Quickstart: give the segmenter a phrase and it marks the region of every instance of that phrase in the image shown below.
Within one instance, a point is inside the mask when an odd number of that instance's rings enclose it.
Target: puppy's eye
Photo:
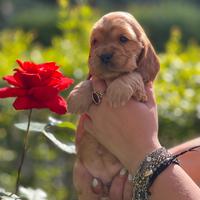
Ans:
[[[97,39],[93,39],[91,44],[94,46],[97,44]]]
[[[121,43],[125,43],[128,42],[129,39],[128,38],[124,36],[120,36],[119,40],[120,40]]]

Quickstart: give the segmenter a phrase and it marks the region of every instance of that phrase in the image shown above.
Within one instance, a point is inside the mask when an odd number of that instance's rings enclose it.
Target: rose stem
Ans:
[[[21,157],[20,163],[18,168],[17,177],[15,191],[16,195],[18,193],[20,180],[21,172],[25,157],[28,147],[28,141],[29,131],[31,120],[32,109],[30,109],[28,117],[28,121],[26,133],[24,140],[24,144],[22,152]]]

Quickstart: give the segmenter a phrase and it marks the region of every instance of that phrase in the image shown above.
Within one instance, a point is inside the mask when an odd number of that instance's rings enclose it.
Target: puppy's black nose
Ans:
[[[105,64],[108,64],[110,61],[113,55],[114,54],[109,53],[104,54],[100,55],[100,57],[101,61]]]

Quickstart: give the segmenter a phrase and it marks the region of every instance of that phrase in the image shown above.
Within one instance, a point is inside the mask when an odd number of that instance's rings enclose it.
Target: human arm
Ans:
[[[144,158],[144,156],[160,146],[157,135],[158,132],[157,127],[157,114],[155,100],[153,97],[153,91],[151,87],[147,88],[148,102],[144,104],[133,100],[129,101],[127,105],[119,108],[112,108],[109,106],[105,96],[103,99],[101,104],[97,106],[92,105],[88,114],[88,118],[85,122],[85,128],[113,153],[124,165],[132,173],[134,174],[140,163]],[[160,199],[164,200],[166,199],[181,200],[195,200],[200,199],[200,191],[197,186],[182,168],[176,165],[172,165],[160,174],[151,188],[152,194],[151,199],[154,200]],[[103,91],[105,88],[102,84]]]
[[[91,196],[93,200],[98,197],[99,197],[102,191],[101,184],[98,180],[98,182],[94,181],[94,179],[87,171],[81,163],[76,161],[76,163],[74,167],[74,179],[76,176],[76,187],[79,197],[82,196],[81,198],[90,199]],[[110,198],[112,198],[116,200],[131,200],[132,188],[129,180],[128,179],[127,174],[122,173],[120,176],[120,174],[113,180],[110,191]],[[200,175],[199,171],[200,167],[200,153],[198,150],[196,151],[185,154],[179,158],[181,165],[181,166],[193,180],[197,184],[199,185],[200,181]],[[177,145],[169,149],[170,153],[176,154],[182,151],[184,151],[192,147],[200,144],[200,138],[196,138],[179,145]],[[87,192],[82,192],[82,194],[80,194],[80,190],[85,191]],[[84,178],[82,177],[86,177],[86,179]]]
[[[179,158],[180,162],[182,167],[193,180],[196,184],[200,186],[200,149],[197,149],[197,150],[190,152],[189,152],[185,154],[180,157]],[[200,145],[200,138],[196,138],[191,140],[176,146],[169,149],[169,150],[172,154],[176,154],[186,150],[190,148],[195,146]]]

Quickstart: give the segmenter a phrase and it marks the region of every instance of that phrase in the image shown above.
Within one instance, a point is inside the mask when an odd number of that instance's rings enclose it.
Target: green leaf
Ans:
[[[33,122],[32,123],[31,121],[29,130],[33,132],[41,132],[45,129],[46,125],[45,123]],[[18,123],[14,124],[15,126],[16,127],[21,130],[26,131],[27,129],[27,122],[23,122],[25,123]]]
[[[48,116],[48,120],[49,120],[51,125],[54,126],[58,126],[56,125],[63,122],[59,120],[50,116],[49,118]]]
[[[65,144],[58,140],[52,133],[47,130],[48,127],[53,125],[51,121],[50,125],[48,124],[36,122],[31,122],[30,127],[30,131],[43,133],[53,144],[61,150],[67,153],[71,154],[75,154],[76,152],[74,143],[69,142]],[[16,123],[15,126],[19,129],[25,131],[27,130],[27,124],[26,122],[24,123]],[[71,128],[73,128],[72,123],[64,122],[60,122],[61,126],[62,127],[63,125],[65,128],[67,123],[68,127],[71,126]],[[57,122],[59,122],[58,120],[54,120],[53,124],[60,124]]]
[[[20,187],[19,190],[20,196],[21,196],[27,199],[28,200],[47,200],[47,194],[41,189],[34,189],[30,188]]]
[[[53,144],[61,150],[67,153],[72,154],[76,154],[75,146],[74,143],[67,143],[65,144],[61,142],[57,139],[55,137],[52,133],[49,132],[44,130],[42,133],[52,142],[53,142]]]
[[[67,128],[71,129],[75,131],[76,130],[76,126],[71,122],[62,122],[57,125],[58,127]]]
[[[52,117],[49,117],[50,124],[53,126],[57,126],[58,127],[71,129],[75,131],[76,129],[75,123],[74,125],[72,122],[66,121],[64,122],[56,119]]]

